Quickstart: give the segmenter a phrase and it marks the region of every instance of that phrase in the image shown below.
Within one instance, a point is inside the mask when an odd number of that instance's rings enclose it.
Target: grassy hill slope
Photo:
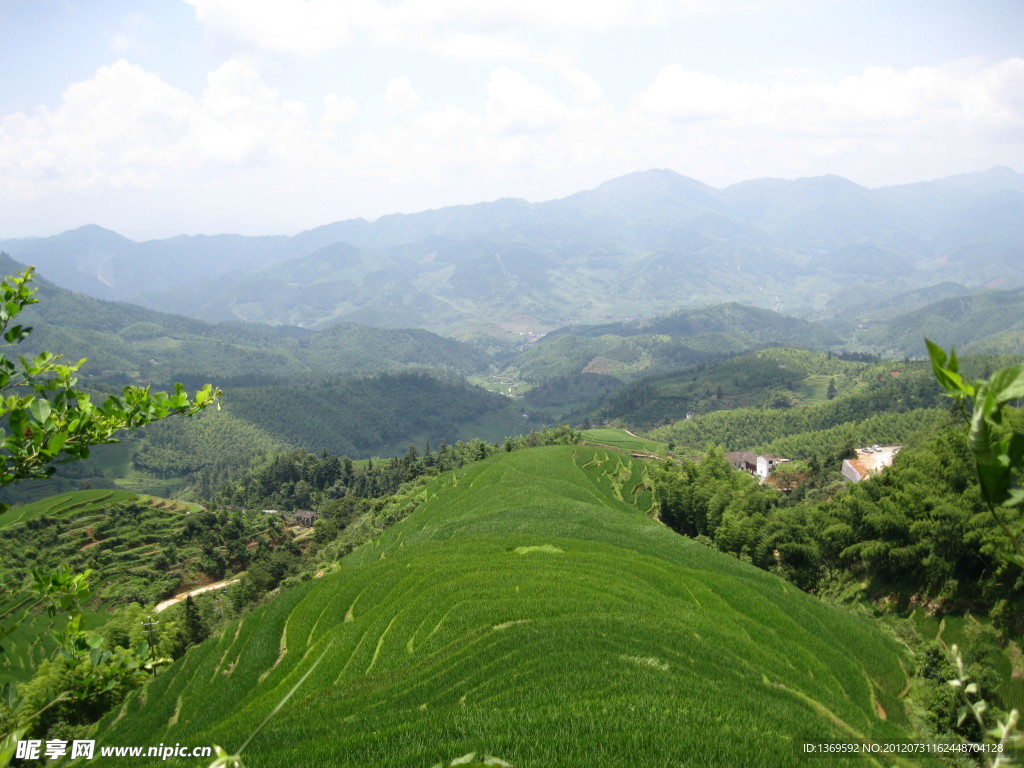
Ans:
[[[770,575],[676,535],[645,514],[652,502],[644,464],[601,449],[559,446],[504,454],[439,477],[424,489],[424,504],[411,516],[342,561],[339,572],[299,586],[192,651],[99,726],[101,744],[217,743],[236,750],[295,685],[296,693],[249,745],[244,755],[248,766],[426,766],[476,750],[500,755],[520,768],[565,766],[792,765],[796,758],[792,738],[907,738],[899,695],[907,683],[902,650],[865,620],[832,609]]]

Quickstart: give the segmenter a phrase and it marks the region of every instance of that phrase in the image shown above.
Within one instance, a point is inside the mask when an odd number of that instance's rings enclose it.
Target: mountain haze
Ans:
[[[329,224],[291,237],[195,236],[136,243],[92,225],[51,238],[0,241],[0,247],[22,262],[34,263],[64,287],[214,321],[237,320],[316,327],[344,321],[387,327],[422,327],[448,334],[539,332],[571,324],[615,321],[690,306],[736,301],[809,317],[829,317],[845,309],[951,281],[970,289],[1019,287],[1024,281],[1024,177],[1006,167],[979,173],[873,191],[836,176],[747,181],[719,190],[665,169],[634,173],[559,200],[534,204],[514,199]]]

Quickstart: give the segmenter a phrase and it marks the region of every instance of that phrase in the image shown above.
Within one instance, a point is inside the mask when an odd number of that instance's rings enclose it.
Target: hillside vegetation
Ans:
[[[112,606],[136,602],[144,604],[164,599],[179,588],[222,578],[226,572],[244,567],[255,553],[249,542],[266,546],[281,538],[280,522],[262,515],[214,514],[194,505],[117,490],[94,489],[60,494],[28,505],[12,507],[0,520],[0,550],[6,575],[22,578],[34,567],[52,569],[64,564],[80,572],[90,567],[98,574],[96,597],[103,605]]]
[[[100,743],[218,743],[235,750],[293,688],[297,691],[246,750],[246,762],[253,766],[293,765],[299,748],[303,766],[425,766],[476,750],[499,755],[520,768],[676,766],[682,758],[711,766],[791,766],[795,739],[907,739],[901,693],[907,685],[907,659],[900,647],[864,620],[829,607],[771,575],[678,536],[646,515],[653,499],[643,464],[597,448],[558,446],[506,453],[440,476],[423,489],[424,501],[412,515],[342,561],[340,571],[283,593],[276,600],[192,651],[100,725]]]
[[[838,360],[826,361],[834,374],[817,375],[805,373],[813,358],[808,353],[790,350],[766,350],[754,359],[762,365],[767,362],[771,377],[758,376],[755,383],[756,401],[733,398],[733,403],[742,407],[715,410],[657,428],[650,433],[654,437],[693,450],[700,450],[713,442],[729,450],[745,450],[793,435],[818,433],[849,423],[881,420],[889,437],[899,439],[901,430],[914,427],[914,421],[891,417],[911,411],[941,408],[944,404],[928,368],[922,363],[852,363]],[[758,371],[759,365],[741,365],[743,359],[735,359],[707,372],[703,389],[707,394],[717,378],[720,382],[716,399],[720,404],[739,380],[737,370]],[[835,382],[836,395],[830,400],[822,391],[829,380]]]
[[[945,348],[952,346],[972,352],[985,352],[1001,354],[1024,354],[1021,338],[1024,333],[1024,288],[1006,291],[986,291],[947,298],[883,322],[867,322],[866,327],[857,331],[854,337],[861,343],[894,355],[924,356],[925,352],[924,337],[928,337]]]
[[[20,583],[34,568],[47,572],[65,566],[79,572],[92,569],[94,591],[87,614],[90,626],[103,625],[114,610],[134,603],[145,606],[167,597],[180,589],[214,581],[233,570],[244,568],[260,551],[275,547],[284,539],[278,522],[263,515],[214,515],[194,505],[119,490],[95,489],[60,494],[29,504],[12,507],[0,517],[0,554],[4,577]],[[50,630],[62,628],[67,617],[48,618],[45,613],[33,616],[11,636],[4,637],[4,652],[0,658],[0,680],[27,681],[53,652],[56,642]]]

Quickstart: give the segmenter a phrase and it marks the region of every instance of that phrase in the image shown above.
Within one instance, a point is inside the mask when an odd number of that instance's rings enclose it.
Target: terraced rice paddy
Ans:
[[[639,437],[630,433],[623,429],[609,428],[583,430],[583,440],[587,443],[612,447],[622,451],[655,454],[665,454],[668,444]]]
[[[795,739],[907,739],[900,693],[906,684],[907,658],[867,620],[833,610],[773,576],[678,536],[646,515],[652,501],[642,462],[596,448],[556,446],[503,454],[436,479],[428,488],[428,500],[413,515],[343,560],[338,573],[296,587],[192,651],[99,726],[99,745],[212,744],[236,751],[300,680],[296,692],[243,753],[247,766],[424,767],[472,752],[496,754],[520,768],[658,768],[662,766],[795,766]]]
[[[0,520],[0,565],[22,575],[34,566],[55,567],[62,562],[78,572],[92,567],[96,572],[92,581],[101,599],[127,585],[143,586],[155,577],[166,576],[162,565],[158,570],[162,546],[176,538],[184,525],[189,506],[169,500],[136,495],[127,491],[96,489],[59,494],[30,504],[11,508]],[[51,657],[55,644],[50,632],[62,627],[61,621],[35,615],[4,640],[4,652],[0,657],[0,682],[10,680],[27,681],[42,660]],[[86,610],[91,628],[106,621],[106,613]],[[136,505],[132,512],[117,512],[127,503]]]
[[[59,494],[31,503],[12,507],[0,516],[0,528],[20,522],[25,522],[44,516],[59,518],[65,518],[71,515],[96,510],[110,504],[135,499],[135,494],[122,490],[93,489],[95,490],[76,491]]]
[[[32,678],[41,662],[53,657],[57,644],[54,634],[59,634],[66,625],[66,617],[59,616],[52,619],[44,614],[39,614],[31,617],[11,633],[3,638],[3,653],[0,657],[0,683],[7,682],[25,683]],[[87,627],[94,628],[103,624],[107,619],[107,614],[95,611],[87,607],[84,611]]]

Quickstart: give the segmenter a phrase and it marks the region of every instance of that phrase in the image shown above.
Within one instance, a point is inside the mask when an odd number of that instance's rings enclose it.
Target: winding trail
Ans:
[[[213,583],[188,591],[177,594],[173,597],[158,603],[154,609],[154,613],[158,613],[184,600],[188,597],[222,588],[238,581],[238,577],[229,580],[225,580]]]

